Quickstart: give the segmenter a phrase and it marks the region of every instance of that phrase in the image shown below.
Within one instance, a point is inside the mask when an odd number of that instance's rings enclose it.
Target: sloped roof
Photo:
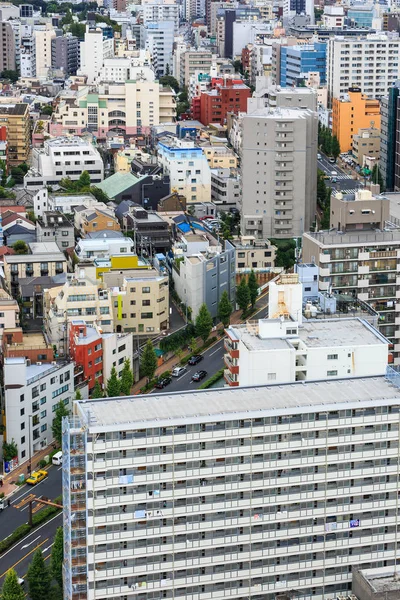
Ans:
[[[139,182],[143,178],[141,177],[139,178],[130,173],[121,173],[117,172],[100,183],[96,184],[96,187],[104,192],[109,198],[113,198],[127,190]]]

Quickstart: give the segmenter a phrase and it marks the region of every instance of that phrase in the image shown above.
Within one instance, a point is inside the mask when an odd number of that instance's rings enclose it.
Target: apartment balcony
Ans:
[[[228,368],[231,374],[236,375],[240,374],[239,373],[239,365],[235,364],[234,363],[230,358],[230,355],[228,354],[224,354],[224,362],[225,364]]]
[[[365,266],[359,265],[358,268],[358,274],[368,274],[369,272],[369,266]]]
[[[237,376],[232,374],[231,373],[229,369],[225,369],[224,372],[224,378],[228,385],[234,387],[239,386],[239,381],[237,380]]]
[[[235,359],[239,358],[239,351],[236,346],[237,346],[237,343],[233,344],[232,343],[227,336],[225,339],[224,337],[224,349],[230,354],[231,358]]]

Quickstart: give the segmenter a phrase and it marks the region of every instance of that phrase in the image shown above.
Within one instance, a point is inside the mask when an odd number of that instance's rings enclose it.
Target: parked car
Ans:
[[[172,377],[168,376],[160,379],[159,379],[155,385],[156,388],[158,389],[162,389],[172,382]]]
[[[319,152],[317,155],[317,160],[321,160],[322,158],[322,156]]]
[[[174,377],[178,377],[182,375],[186,370],[186,368],[181,366],[179,367],[175,367],[172,372],[172,376]]]
[[[192,366],[198,364],[204,357],[201,355],[194,355],[189,359],[188,364]]]
[[[198,382],[205,378],[207,376],[207,372],[205,370],[201,370],[197,372],[192,376],[192,381],[194,382]]]
[[[26,481],[26,483],[30,484],[31,485],[35,485],[40,482],[47,477],[48,473],[47,471],[43,470],[37,470],[39,471],[34,471]]]

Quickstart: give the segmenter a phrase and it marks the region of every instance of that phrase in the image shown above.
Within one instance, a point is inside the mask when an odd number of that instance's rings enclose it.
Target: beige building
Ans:
[[[30,134],[30,128],[29,105],[25,103],[19,103],[4,105],[0,104],[0,126],[7,126],[7,140],[8,160],[10,167],[19,165],[27,160],[29,156],[31,139]]]
[[[19,286],[19,279],[27,277],[36,277],[47,276],[51,277],[59,274],[67,272],[67,262],[65,256],[59,249],[55,242],[47,242],[45,243],[33,243],[28,245],[32,254],[25,254],[5,255],[3,265],[5,281],[8,289],[14,297],[18,294]]]
[[[112,272],[104,273],[104,285],[110,290],[114,327],[116,332],[132,332],[144,336],[158,335],[169,328],[169,278],[165,275],[160,275],[158,271],[154,269],[143,271],[127,271],[118,273]]]
[[[4,289],[0,289],[0,337],[2,336],[4,329],[13,329],[19,326],[19,306],[17,300],[13,299]]]
[[[36,26],[39,28],[34,30],[36,66],[36,77],[47,77],[49,69],[51,69],[52,45],[52,39],[56,37],[56,32],[50,24],[46,24],[45,26]]]
[[[390,209],[390,203],[386,197],[382,196],[376,196],[368,189],[361,189],[352,194],[345,195],[340,192],[333,193],[331,197],[330,212],[330,228],[344,232],[353,230],[372,229],[384,230],[389,217]],[[377,189],[372,191],[379,193],[379,186],[376,186]]]
[[[261,272],[274,267],[275,263],[277,248],[267,240],[257,239],[252,236],[242,236],[231,241],[232,245],[235,247],[236,255],[236,273],[247,272],[252,270]]]
[[[220,168],[237,168],[237,157],[232,150],[225,146],[203,146],[202,148],[211,169]]]
[[[78,318],[82,318],[89,325],[97,324],[104,333],[114,332],[110,293],[96,282],[95,268],[91,263],[85,264],[79,264],[73,274],[69,274],[64,285],[45,290],[44,297],[44,327],[50,342],[57,346],[60,355],[68,356],[68,324]]]
[[[200,48],[196,49],[193,48],[188,50],[181,55],[180,66],[180,82],[181,86],[188,86],[190,82],[190,77],[197,71],[204,73],[209,73],[212,65],[212,54],[210,50]]]
[[[98,139],[104,139],[108,133],[133,135],[138,133],[138,127],[143,131],[160,124],[175,121],[176,115],[175,93],[171,88],[162,86],[156,80],[138,79],[115,83],[103,83],[98,86],[96,93],[92,93],[89,87],[85,86],[79,89],[76,97],[71,98],[70,94],[61,95],[59,103],[53,116],[53,121],[50,127],[50,133],[55,136],[71,134],[81,135],[89,126]]]
[[[376,128],[367,128],[363,129],[359,129],[357,134],[353,137],[352,151],[356,161],[362,168],[365,164],[365,159],[368,158],[379,159],[380,151],[380,145],[381,139],[380,130]]]
[[[10,23],[3,20],[0,24],[0,72],[7,70],[16,70],[16,57],[15,36],[14,31]]]

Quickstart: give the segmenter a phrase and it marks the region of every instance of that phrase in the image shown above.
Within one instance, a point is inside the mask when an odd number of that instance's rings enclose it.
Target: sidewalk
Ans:
[[[23,473],[26,480],[28,473],[29,459],[23,463],[11,472],[3,477],[3,485],[0,489],[0,493],[4,493],[5,497],[9,496],[19,489],[19,486],[14,483],[14,482],[18,481],[19,475]],[[32,457],[32,473],[37,467],[39,462],[54,449],[52,444],[44,449],[36,453]]]

